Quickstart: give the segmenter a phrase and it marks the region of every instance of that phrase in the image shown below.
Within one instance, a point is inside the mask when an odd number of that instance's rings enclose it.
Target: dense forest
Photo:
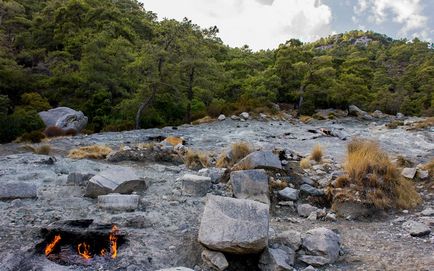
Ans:
[[[130,0],[0,0],[0,142],[13,141],[19,134],[43,128],[37,112],[58,106],[67,106],[84,112],[89,118],[88,129],[92,131],[115,131],[135,128],[136,118],[141,128],[180,124],[208,115],[214,116],[247,110],[265,111],[274,103],[284,103],[299,106],[300,114],[312,114],[318,108],[345,108],[351,103],[371,112],[376,109],[393,114],[400,112],[410,115],[434,115],[434,50],[432,45],[418,40],[396,40],[374,32],[353,31],[328,37],[311,43],[304,43],[292,38],[274,50],[254,52],[247,47],[231,48],[218,39],[218,27],[202,28],[189,21],[161,20],[138,1]]]

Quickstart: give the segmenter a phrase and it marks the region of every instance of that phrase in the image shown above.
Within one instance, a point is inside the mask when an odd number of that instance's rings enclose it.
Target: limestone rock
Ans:
[[[249,119],[250,116],[249,113],[245,112],[242,112],[239,116],[240,118],[245,120]]]
[[[403,228],[407,230],[410,234],[412,236],[417,237],[421,237],[427,235],[429,235],[431,231],[429,227],[422,223],[415,221],[410,220],[403,223]]]
[[[297,211],[299,215],[303,217],[307,217],[313,212],[317,212],[319,209],[316,207],[309,204],[301,204],[297,206]]]
[[[225,270],[229,265],[223,253],[209,250],[205,249],[201,254],[202,260],[211,268],[221,271]]]
[[[434,209],[430,208],[428,208],[424,209],[421,213],[422,215],[427,216],[434,216]]]
[[[218,120],[220,121],[224,121],[226,118],[226,116],[222,114],[220,116],[219,114]]]
[[[304,184],[300,186],[300,191],[309,195],[316,196],[322,196],[324,195],[324,191],[320,189],[315,188],[312,186],[308,184]]]
[[[231,172],[230,177],[231,182],[234,195],[236,198],[245,199],[249,199],[258,201],[264,203],[269,204],[269,199],[268,192],[269,194],[268,181],[268,177],[264,169],[258,169],[256,170],[249,170],[235,171]]]
[[[371,120],[374,118],[371,116],[366,112],[362,110],[356,106],[354,105],[350,105],[349,108],[349,114],[358,117],[360,119],[367,120]]]
[[[0,200],[18,199],[23,198],[36,198],[37,196],[37,187],[35,184],[24,182],[5,182],[7,183],[2,183],[0,186]]]
[[[86,187],[86,191],[85,196],[95,198],[100,195],[105,195],[111,193],[130,194],[133,192],[138,192],[143,191],[147,189],[148,185],[146,181],[143,177],[138,176],[136,172],[128,168],[124,167],[114,167],[101,172],[90,179]]]
[[[43,111],[38,113],[40,117],[48,128],[50,126],[55,126],[60,128],[67,129],[72,128],[79,132],[87,126],[88,118],[80,111],[76,111],[70,108],[66,107],[56,107],[58,108],[51,109],[47,111]]]
[[[279,233],[272,239],[270,241],[271,244],[275,244],[287,246],[291,248],[292,250],[296,251],[300,248],[301,244],[301,233],[297,231],[293,230],[288,230],[283,232]]]
[[[279,191],[278,190],[278,195],[282,200],[286,200],[297,201],[299,196],[299,190],[293,188],[287,187],[283,189]]]
[[[428,178],[429,176],[429,172],[428,170],[424,170],[418,169],[417,172],[417,176],[422,180],[424,180]]]
[[[323,257],[327,261],[318,258],[314,259],[302,258],[301,260],[307,263],[315,266],[334,262],[338,259],[340,250],[340,237],[334,232],[326,228],[321,227],[308,231],[302,238],[302,248],[306,251],[306,255]],[[318,262],[316,263],[312,260],[317,260]]]
[[[267,246],[268,242],[269,212],[269,206],[265,204],[250,200],[229,198],[220,196],[208,195],[208,197],[201,220],[198,239],[200,243],[212,250],[240,254],[244,254],[257,253],[261,251]]]
[[[211,182],[215,184],[216,184],[222,181],[222,178],[225,176],[227,169],[223,168],[218,168],[212,167],[214,168],[204,168],[199,170],[199,175],[204,176],[211,178]]]
[[[415,176],[417,172],[417,169],[415,168],[404,168],[401,173],[402,176],[409,179],[413,179]]]
[[[282,169],[281,161],[280,161],[278,156],[276,155],[271,151],[257,151],[251,153],[244,158],[240,161],[233,167],[236,169]]]
[[[185,174],[184,176],[180,178],[180,179],[182,183],[182,189],[183,193],[187,195],[194,196],[202,197],[206,195],[211,185],[211,178],[209,177],[190,174]]]
[[[111,194],[98,196],[98,206],[104,209],[115,210],[128,211],[132,211],[136,209],[137,209],[139,202],[139,196],[137,195],[124,195],[116,193]]]
[[[259,269],[263,271],[284,271],[293,270],[292,265],[294,264],[295,256],[295,252],[291,248],[285,247],[280,247],[278,248],[269,248],[265,249],[260,258],[259,263]]]
[[[85,186],[87,182],[88,181],[94,176],[96,175],[92,174],[84,173],[77,172],[73,172],[68,175],[66,184],[68,185],[81,186]]]

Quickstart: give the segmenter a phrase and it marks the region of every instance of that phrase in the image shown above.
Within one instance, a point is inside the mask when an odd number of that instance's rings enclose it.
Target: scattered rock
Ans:
[[[429,175],[429,171],[428,170],[424,170],[418,169],[417,172],[417,176],[422,180],[428,179]]]
[[[320,189],[315,188],[310,185],[306,184],[304,184],[300,186],[300,191],[309,195],[316,196],[322,196],[324,195],[324,191]]]
[[[283,247],[276,248],[269,248],[265,249],[260,258],[258,266],[260,270],[265,271],[282,271],[293,270],[292,266],[294,263],[295,257],[295,253],[290,247]]]
[[[316,221],[318,217],[317,212],[311,212],[309,216],[308,215],[307,219],[312,221]]]
[[[329,263],[334,263],[338,259],[340,250],[340,237],[333,231],[323,227],[310,230],[302,237],[302,247],[305,251],[307,255],[300,257],[300,260],[314,266],[320,266]]]
[[[226,116],[222,114],[220,116],[219,114],[218,120],[220,121],[224,121],[226,118]]]
[[[352,115],[358,117],[360,119],[367,120],[371,120],[374,118],[371,116],[366,112],[362,110],[356,106],[354,105],[350,105],[349,108],[349,115]]]
[[[211,178],[211,182],[215,184],[216,184],[222,181],[222,179],[225,175],[227,171],[227,169],[223,168],[218,168],[212,167],[214,168],[204,168],[199,170],[199,175],[204,176]]]
[[[201,256],[203,261],[211,268],[221,271],[225,270],[229,265],[223,253],[209,250],[205,249],[202,253]]]
[[[312,186],[315,185],[315,180],[314,182],[311,178],[304,176],[302,178],[302,182],[303,184],[307,184]]]
[[[68,185],[79,186],[85,186],[90,179],[94,176],[96,176],[93,174],[85,173],[73,172],[68,175],[66,184]]]
[[[370,208],[366,205],[361,202],[357,201],[336,201],[335,203],[334,201],[332,208],[335,213],[336,211],[336,215],[347,219],[352,219],[356,220],[361,218],[364,217],[369,217],[372,213],[372,209]]]
[[[271,151],[257,151],[251,153],[244,158],[240,161],[234,166],[234,169],[282,169],[282,166],[278,156],[276,155]]]
[[[269,194],[268,180],[268,176],[264,169],[258,169],[254,170],[249,170],[235,171],[231,172],[230,176],[230,180],[232,185],[232,189],[235,197],[242,199],[249,199],[258,201],[264,203],[269,204],[269,199],[268,192]]]
[[[182,183],[182,189],[183,193],[187,195],[194,196],[202,197],[206,195],[211,185],[211,178],[209,177],[190,174],[185,174],[184,176],[180,178],[180,179]]]
[[[265,204],[250,200],[229,198],[220,196],[208,195],[208,197],[202,217],[199,232],[198,241],[210,249],[225,252],[243,254],[258,253],[266,247],[268,242],[269,206]]]
[[[410,220],[405,222],[402,225],[404,229],[405,229],[409,232],[411,236],[416,237],[422,237],[426,235],[429,235],[431,231],[429,227],[422,223],[416,221]]]
[[[239,116],[241,119],[248,120],[250,116],[249,113],[245,112],[242,112]]]
[[[287,187],[279,191],[278,192],[279,198],[283,199],[281,200],[286,200],[297,201],[299,196],[299,190],[288,187]]]
[[[272,239],[270,241],[271,244],[275,244],[287,246],[291,248],[292,250],[296,251],[300,248],[301,244],[301,233],[293,230],[287,230],[289,231],[285,231],[278,234]]]
[[[231,118],[233,120],[240,120],[240,118],[238,116],[234,115],[232,115]]]
[[[85,196],[95,198],[100,195],[105,195],[111,193],[130,194],[133,192],[139,192],[143,191],[147,189],[148,185],[144,178],[137,175],[136,172],[128,168],[122,167],[116,167],[101,172],[90,179],[86,187],[86,191]]]
[[[70,108],[66,107],[56,107],[58,108],[51,109],[47,111],[43,111],[38,113],[40,117],[43,121],[46,127],[55,126],[63,129],[67,129],[71,128],[79,132],[87,126],[88,118],[80,111],[76,111]]]
[[[433,209],[429,207],[429,208],[424,209],[421,213],[423,216],[434,216],[434,209]]]
[[[404,119],[405,117],[405,115],[401,113],[398,112],[396,115],[396,119]]]
[[[382,118],[386,117],[386,114],[385,114],[379,110],[375,110],[371,115],[375,118]]]
[[[313,212],[317,212],[319,209],[316,207],[309,204],[301,204],[297,206],[297,211],[299,215],[303,217],[307,217]]]
[[[183,267],[172,267],[174,268],[160,269],[156,271],[195,271],[195,270]]]
[[[111,194],[98,196],[98,206],[104,209],[114,210],[125,211],[133,211],[138,208],[139,200],[139,196],[137,195],[124,195],[116,193]]]
[[[414,178],[417,172],[417,169],[415,168],[404,168],[401,173],[401,175],[405,177],[405,178],[412,179]]]
[[[37,196],[37,187],[35,184],[24,182],[5,182],[7,183],[2,183],[0,186],[0,200],[18,199],[25,198],[36,198]]]

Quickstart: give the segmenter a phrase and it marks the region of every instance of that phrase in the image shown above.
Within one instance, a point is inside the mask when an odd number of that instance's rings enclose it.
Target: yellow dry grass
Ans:
[[[170,136],[168,137],[163,141],[166,142],[172,145],[173,146],[177,146],[179,144],[183,144],[183,139],[179,137]]]
[[[243,142],[232,143],[230,151],[230,156],[226,151],[219,155],[219,156],[216,163],[216,167],[221,168],[227,168],[231,167],[249,154],[253,151],[253,149],[249,143]]]
[[[197,169],[207,167],[209,167],[210,163],[209,162],[209,157],[208,153],[200,151],[194,150],[188,150],[186,154],[184,156],[184,162],[188,168],[193,169]]]
[[[409,130],[416,130],[423,129],[434,126],[434,117],[429,117],[429,118],[419,121],[415,122],[411,124]]]
[[[93,146],[88,146],[82,147],[75,149],[70,150],[68,157],[74,159],[105,159],[109,153],[110,154],[112,151],[112,149],[106,146],[102,145],[91,145]]]
[[[313,147],[313,148],[310,155],[310,159],[315,160],[317,162],[321,162],[323,155],[323,149],[321,145],[318,144]]]
[[[38,146],[26,145],[25,144],[24,149],[28,150],[36,154],[47,155],[49,155],[51,151],[51,146],[46,144],[44,145]]]
[[[389,159],[388,155],[380,149],[378,143],[368,140],[356,139],[348,144],[348,152],[344,166],[344,170],[348,176],[338,178],[335,185],[341,199],[344,194],[351,195],[356,195],[362,201],[381,209],[393,207],[398,208],[413,208],[422,202],[412,183],[401,177],[398,169]],[[338,200],[335,196],[334,200]]]
[[[195,120],[191,123],[194,125],[204,124],[213,122],[217,119],[215,119],[209,116],[206,116],[200,119]]]
[[[300,167],[304,169],[308,169],[311,168],[311,163],[309,157],[305,157],[307,158],[303,158],[300,162]]]
[[[299,117],[300,121],[306,124],[312,121],[313,119],[313,118],[309,116],[305,116],[303,115]]]

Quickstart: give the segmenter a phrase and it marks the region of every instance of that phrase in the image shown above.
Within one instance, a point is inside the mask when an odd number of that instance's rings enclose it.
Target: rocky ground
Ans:
[[[204,248],[198,241],[200,225],[207,199],[206,193],[222,196],[232,196],[231,184],[217,183],[208,185],[204,194],[201,186],[186,187],[187,180],[182,178],[185,174],[206,175],[175,162],[136,161],[74,160],[66,157],[69,149],[96,144],[103,144],[117,149],[157,140],[169,136],[184,137],[187,148],[216,153],[224,151],[232,142],[247,141],[259,150],[279,150],[285,152],[286,158],[280,159],[288,175],[275,171],[266,173],[273,179],[297,180],[301,184],[308,184],[314,190],[306,193],[317,193],[339,168],[344,158],[348,140],[357,137],[371,138],[379,141],[381,147],[393,156],[402,155],[416,164],[429,162],[434,156],[434,137],[432,127],[416,131],[407,131],[405,126],[390,130],[384,126],[392,117],[366,121],[353,118],[341,118],[334,120],[312,121],[308,125],[294,119],[286,120],[269,119],[255,120],[248,118],[244,121],[228,119],[194,126],[190,125],[115,133],[107,133],[50,139],[51,156],[32,154],[19,144],[0,145],[0,187],[12,183],[29,185],[24,188],[18,186],[19,191],[30,190],[27,196],[0,199],[0,270],[153,270],[181,266],[197,270],[211,270],[201,257]],[[355,220],[350,217],[339,218],[331,211],[318,204],[314,212],[301,216],[300,205],[309,203],[302,197],[297,201],[283,200],[276,195],[278,189],[272,190],[268,196],[270,201],[266,245],[271,254],[279,250],[297,252],[295,263],[289,265],[296,270],[315,270],[299,259],[304,255],[325,256],[329,262],[314,267],[320,270],[434,270],[434,238],[432,233],[424,233],[422,237],[413,237],[414,225],[406,226],[411,221],[419,222],[431,231],[434,225],[434,193],[434,181],[428,178],[423,180],[415,179],[418,190],[424,200],[423,205],[414,210],[389,211],[368,219]],[[127,242],[119,247],[118,257],[113,260],[83,260],[69,266],[59,265],[51,261],[34,248],[44,240],[40,230],[56,222],[93,218],[93,223],[99,225],[116,224],[125,236]],[[71,175],[75,173],[97,175],[108,169],[130,169],[140,176],[145,176],[149,188],[139,195],[139,203],[130,211],[101,208],[96,198],[86,197],[88,177],[71,182]],[[257,265],[260,257],[264,257],[265,265],[261,270],[293,270],[288,267],[279,267],[260,253],[248,256],[236,256],[226,252],[226,247],[217,249],[223,251],[229,263],[227,270],[259,270]],[[298,160],[309,153],[313,146],[319,143],[324,147],[326,164],[317,165],[306,171],[300,169]],[[314,253],[305,242],[310,233],[316,241],[318,235],[309,231],[323,227],[334,231],[325,233],[326,238],[340,238],[334,244]],[[328,247],[338,245],[338,249],[331,253]],[[321,133],[325,130],[332,132],[333,136]],[[10,192],[0,189],[0,196]],[[200,230],[205,234],[212,226]],[[238,250],[243,245],[233,244]],[[278,243],[282,238],[287,241]],[[223,212],[229,212],[221,206]]]

